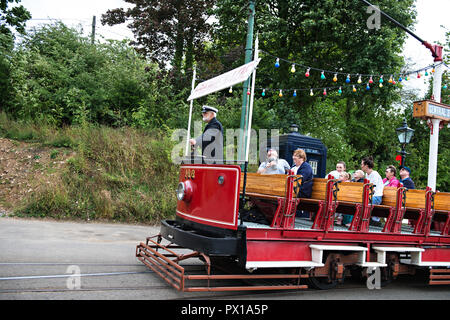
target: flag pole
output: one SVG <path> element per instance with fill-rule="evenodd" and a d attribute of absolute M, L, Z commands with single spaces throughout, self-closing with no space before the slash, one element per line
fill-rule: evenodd
<path fill-rule="evenodd" d="M 191 127 L 192 115 L 193 107 L 193 103 L 194 99 L 193 98 L 190 102 L 190 107 L 188 125 L 186 138 L 185 155 L 186 156 L 190 155 L 189 154 L 189 144 Z M 192 82 L 192 83 L 191 95 L 195 88 L 196 72 L 196 67 L 194 66 Z"/>

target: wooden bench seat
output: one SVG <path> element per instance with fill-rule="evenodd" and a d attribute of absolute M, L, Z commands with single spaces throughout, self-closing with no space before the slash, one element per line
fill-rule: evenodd
<path fill-rule="evenodd" d="M 434 209 L 437 211 L 444 211 L 449 212 L 450 210 L 450 193 L 446 192 L 437 192 L 435 195 L 435 199 Z"/>
<path fill-rule="evenodd" d="M 266 175 L 255 173 L 247 173 L 246 188 L 246 195 L 249 196 L 275 200 L 280 197 L 285 197 L 286 193 L 286 186 L 288 175 L 284 174 L 276 174 Z M 241 175 L 240 191 L 242 194 L 243 190 L 244 178 L 244 174 Z"/>
<path fill-rule="evenodd" d="M 418 217 L 419 211 L 425 209 L 426 190 L 416 189 L 407 189 L 405 196 L 405 219 L 417 219 Z M 381 211 L 385 211 L 392 207 L 396 207 L 396 199 L 397 187 L 385 187 L 383 191 L 383 199 L 381 205 L 375 205 L 374 210 L 377 215 Z M 450 209 L 450 193 L 443 193 L 439 192 L 435 194 L 434 209 L 438 216 L 443 214 L 446 215 Z M 380 216 L 385 216 L 385 214 L 380 214 Z M 438 218 L 440 220 L 446 217 Z"/>
<path fill-rule="evenodd" d="M 301 176 L 292 176 L 285 174 L 278 174 L 266 175 L 255 173 L 247 173 L 245 194 L 249 199 L 253 206 L 256 206 L 259 210 L 265 216 L 267 221 L 272 221 L 271 226 L 279 226 L 282 222 L 286 212 L 290 212 L 295 209 L 295 204 L 292 204 L 292 200 L 298 201 L 295 193 L 287 189 L 301 184 Z M 240 193 L 243 194 L 244 176 L 242 173 L 241 180 Z M 293 223 L 293 219 L 291 218 L 291 223 Z"/>
<path fill-rule="evenodd" d="M 286 193 L 286 184 L 288 175 L 282 174 L 264 175 L 256 173 L 247 173 L 247 177 L 246 194 L 250 196 L 258 196 L 275 199 L 278 197 L 284 197 Z M 363 192 L 363 183 L 349 182 L 343 182 L 338 184 L 337 201 L 344 204 L 361 203 Z M 412 189 L 408 189 L 406 193 L 405 205 L 406 209 L 411 211 L 418 210 L 425 208 L 425 198 L 426 190 Z M 321 200 L 325 200 L 327 179 L 323 178 L 314 178 L 313 181 L 312 195 L 310 199 L 301 199 L 308 202 L 315 202 Z M 388 209 L 396 206 L 396 201 L 397 187 L 385 187 L 383 193 L 383 199 L 381 204 L 374 206 L 383 209 Z M 441 211 L 446 212 L 450 211 L 450 193 L 444 192 L 437 192 L 435 196 L 434 207 L 435 211 Z M 240 192 L 242 193 L 244 176 L 242 173 L 241 178 Z"/>
<path fill-rule="evenodd" d="M 364 185 L 363 183 L 353 182 L 342 182 L 338 184 L 337 201 L 341 202 L 356 203 L 361 203 L 363 198 L 363 189 Z"/>
<path fill-rule="evenodd" d="M 327 179 L 323 178 L 314 178 L 313 180 L 312 193 L 311 199 L 314 201 L 315 200 L 325 200 L 326 196 L 326 189 Z"/>
<path fill-rule="evenodd" d="M 426 204 L 426 198 L 427 190 L 412 189 L 408 190 L 389 187 L 384 188 L 382 203 L 371 207 L 364 203 L 364 190 L 367 189 L 366 198 L 370 190 L 368 184 L 352 182 L 337 182 L 322 178 L 313 178 L 312 198 L 295 199 L 296 195 L 293 196 L 297 204 L 297 209 L 315 213 L 324 208 L 324 203 L 330 203 L 336 200 L 337 208 L 334 204 L 334 212 L 360 216 L 365 209 L 371 216 L 386 217 L 390 226 L 397 225 L 394 230 L 389 226 L 386 232 L 397 232 L 398 226 L 402 219 L 423 220 Z M 247 173 L 246 196 L 254 201 L 269 219 L 286 199 L 288 175 L 279 174 L 273 175 L 263 175 L 255 173 Z M 433 221 L 449 224 L 450 198 L 450 193 L 437 192 L 434 197 L 434 210 Z M 241 194 L 243 191 L 243 183 L 244 175 L 241 175 Z M 327 185 L 330 181 L 329 186 L 331 191 L 327 194 Z M 331 222 L 331 215 L 329 214 L 327 220 Z M 404 202 L 401 194 L 404 190 Z M 397 204 L 397 197 L 400 202 Z M 330 194 L 334 191 L 333 196 Z"/>

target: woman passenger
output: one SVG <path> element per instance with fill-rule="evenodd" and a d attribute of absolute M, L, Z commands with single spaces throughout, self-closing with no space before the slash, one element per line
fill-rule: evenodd
<path fill-rule="evenodd" d="M 302 183 L 299 192 L 298 196 L 302 198 L 310 198 L 312 193 L 313 179 L 313 175 L 311 166 L 306 161 L 307 157 L 305 151 L 302 149 L 296 149 L 293 154 L 293 161 L 295 166 L 291 168 L 295 175 L 302 175 Z"/>
<path fill-rule="evenodd" d="M 401 185 L 400 181 L 396 178 L 396 169 L 394 166 L 390 165 L 386 168 L 385 174 L 386 176 L 387 177 L 383 179 L 384 186 L 387 187 L 400 187 Z"/>
<path fill-rule="evenodd" d="M 311 198 L 312 193 L 313 181 L 313 174 L 311 166 L 306 161 L 307 157 L 305 151 L 302 149 L 296 149 L 293 154 L 293 159 L 294 165 L 291 169 L 295 175 L 302 175 L 302 182 L 299 189 L 297 197 L 301 198 Z M 296 217 L 310 217 L 310 213 L 299 210 L 297 210 Z"/>

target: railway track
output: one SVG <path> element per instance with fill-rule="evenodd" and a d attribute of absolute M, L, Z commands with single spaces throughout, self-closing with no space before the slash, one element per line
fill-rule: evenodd
<path fill-rule="evenodd" d="M 110 286 L 87 285 L 76 289 L 70 289 L 63 285 L 46 287 L 40 283 L 40 280 L 60 279 L 74 277 L 75 274 L 46 274 L 42 273 L 34 275 L 25 274 L 10 276 L 0 276 L 0 295 L 6 297 L 10 294 L 35 293 L 71 293 L 75 292 L 79 293 L 86 292 L 110 292 L 133 291 L 173 291 L 175 290 L 166 284 L 133 285 L 131 286 L 115 284 L 113 280 L 109 281 Z M 305 293 L 305 290 L 289 290 L 285 291 L 225 292 L 211 294 L 209 293 L 196 294 L 192 293 L 179 295 L 175 292 L 175 297 L 166 300 L 191 300 L 206 299 L 210 300 L 223 299 L 267 299 L 284 297 L 288 299 L 293 298 L 301 292 Z M 142 265 L 128 264 L 117 264 L 111 263 L 107 264 L 89 263 L 39 263 L 29 262 L 27 263 L 0 263 L 0 269 L 6 266 L 15 267 L 32 266 L 30 267 L 42 266 L 46 267 L 53 266 L 69 266 L 73 265 L 105 268 L 108 267 L 139 267 L 146 268 Z M 152 270 L 136 271 L 124 271 L 108 272 L 102 269 L 102 272 L 80 273 L 75 276 L 82 278 L 93 278 L 108 277 L 112 279 L 119 276 L 131 277 L 135 275 L 154 274 Z M 331 290 L 336 293 L 345 292 L 351 292 L 355 290 L 359 290 L 365 285 L 354 280 L 350 280 Z M 25 287 L 9 288 L 3 288 L 2 283 L 19 283 L 23 286 L 25 281 Z M 309 295 L 320 296 L 322 291 L 312 289 L 307 289 Z M 27 285 L 26 281 L 30 281 L 34 281 L 35 286 Z M 198 263 L 186 266 L 194 268 L 199 267 Z M 153 279 L 160 279 L 156 275 Z"/>
<path fill-rule="evenodd" d="M 115 264 L 111 263 L 107 264 L 91 263 L 51 263 L 23 262 L 21 263 L 0 263 L 0 269 L 5 266 L 14 267 L 34 267 L 39 266 L 48 267 L 61 266 L 96 267 L 136 267 L 146 269 L 143 271 L 123 271 L 109 272 L 105 271 L 75 274 L 71 273 L 59 274 L 53 274 L 43 273 L 31 275 L 27 274 L 8 276 L 0 276 L 0 294 L 34 292 L 72 292 L 75 290 L 78 292 L 89 291 L 109 291 L 132 290 L 161 290 L 159 289 L 174 290 L 165 283 L 162 285 L 125 286 L 113 286 L 109 287 L 103 286 L 81 287 L 76 289 L 71 289 L 63 286 L 50 288 L 40 287 L 11 288 L 7 289 L 3 288 L 2 283 L 21 282 L 33 280 L 67 279 L 75 277 L 84 278 L 107 277 L 127 276 L 147 274 L 154 274 L 153 270 L 148 270 L 144 265 L 134 264 Z M 246 294 L 245 293 L 231 294 L 229 293 L 224 295 L 219 295 L 219 297 L 238 297 Z M 193 269 L 197 268 L 202 269 L 202 265 L 196 264 L 189 264 L 183 266 Z M 189 298 L 197 299 L 205 296 L 194 295 Z"/>

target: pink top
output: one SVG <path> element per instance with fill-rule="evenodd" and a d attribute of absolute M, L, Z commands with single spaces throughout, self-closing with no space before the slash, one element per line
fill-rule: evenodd
<path fill-rule="evenodd" d="M 386 178 L 383 179 L 384 186 L 387 187 L 401 187 L 402 185 L 399 180 L 395 177 L 394 177 L 390 180 L 389 180 Z"/>

